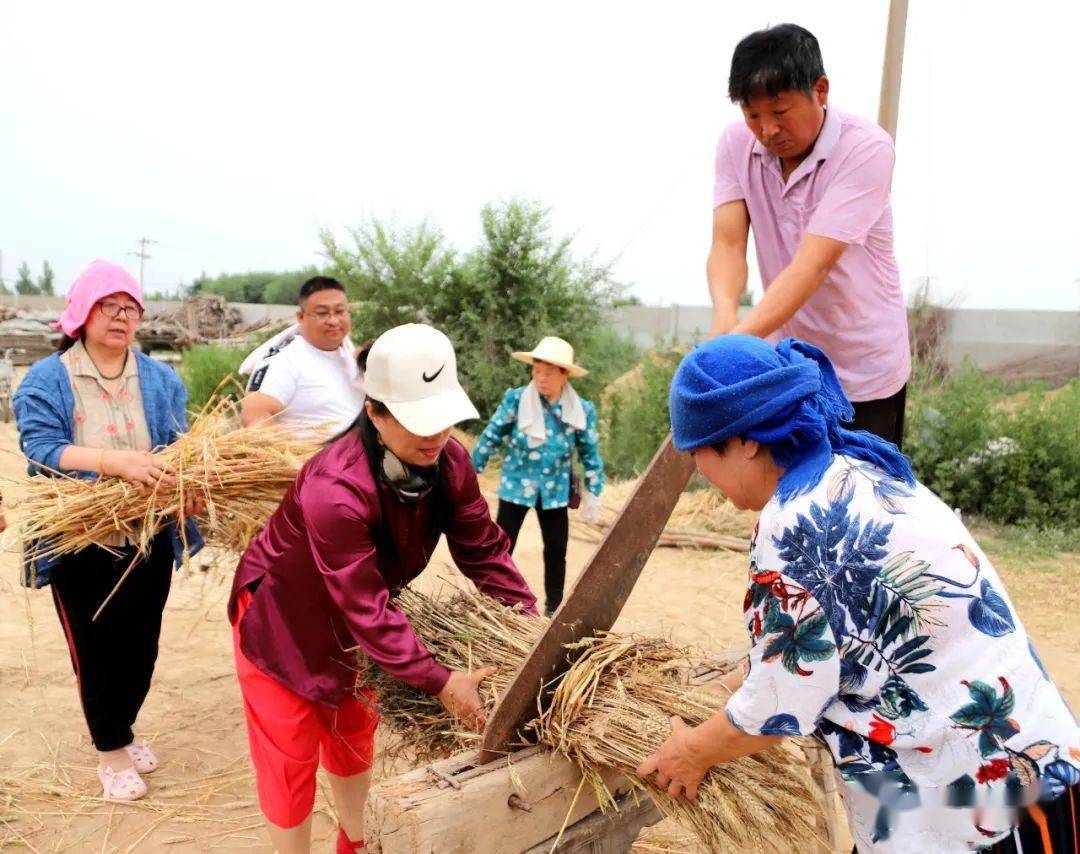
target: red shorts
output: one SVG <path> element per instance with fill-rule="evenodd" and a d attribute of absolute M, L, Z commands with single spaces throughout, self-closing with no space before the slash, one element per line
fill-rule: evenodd
<path fill-rule="evenodd" d="M 254 767 L 260 808 L 270 823 L 283 828 L 296 827 L 312 813 L 316 789 L 316 774 L 319 763 L 330 773 L 344 777 L 360 774 L 370 769 L 374 755 L 374 743 L 379 717 L 374 708 L 374 693 L 369 691 L 361 698 L 348 697 L 337 710 L 307 700 L 260 670 L 245 657 L 240 648 L 238 626 L 251 600 L 251 593 L 245 590 L 238 596 L 238 617 L 233 633 L 237 673 L 243 699 L 251 756 Z"/>

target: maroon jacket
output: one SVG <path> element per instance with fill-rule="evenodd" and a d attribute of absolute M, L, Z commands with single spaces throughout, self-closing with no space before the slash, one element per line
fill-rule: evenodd
<path fill-rule="evenodd" d="M 450 673 L 433 659 L 391 597 L 425 569 L 441 535 L 445 533 L 454 563 L 481 591 L 509 605 L 521 603 L 535 614 L 535 598 L 510 557 L 508 538 L 491 518 L 466 450 L 452 438 L 441 459 L 441 484 L 420 502 L 405 504 L 373 476 L 361 438 L 355 430 L 327 446 L 305 464 L 277 510 L 240 558 L 228 607 L 230 622 L 236 622 L 238 593 L 246 586 L 258 584 L 240 627 L 241 650 L 255 666 L 306 699 L 336 708 L 356 683 L 355 661 L 348 649 L 359 646 L 386 672 L 429 693 L 439 693 Z"/>

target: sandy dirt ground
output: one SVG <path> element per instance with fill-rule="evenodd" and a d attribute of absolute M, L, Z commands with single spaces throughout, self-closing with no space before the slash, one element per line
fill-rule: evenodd
<path fill-rule="evenodd" d="M 138 723 L 138 735 L 151 741 L 163 765 L 150 779 L 150 797 L 134 805 L 112 805 L 101 802 L 94 753 L 87 737 L 66 647 L 48 592 L 27 592 L 17 585 L 18 556 L 9 549 L 0 558 L 0 850 L 44 852 L 240 851 L 269 849 L 254 796 L 239 694 L 234 676 L 229 629 L 223 610 L 233 558 L 218 555 L 217 565 L 176 575 L 167 611 L 154 686 Z M 661 549 L 653 554 L 617 628 L 669 634 L 679 641 L 717 650 L 743 641 L 740 612 L 746 574 L 744 554 Z M 1080 588 L 1076 583 L 1077 555 L 1063 555 L 1022 571 L 999 567 L 1049 669 L 1075 708 L 1080 706 L 1080 644 L 1071 615 L 1080 612 Z M 22 470 L 13 426 L 0 424 L 0 473 L 7 502 L 17 501 Z M 542 589 L 541 545 L 534 517 L 528 517 L 516 556 L 534 590 Z M 314 827 L 314 851 L 332 851 L 336 821 L 320 788 Z M 592 544 L 572 539 L 568 556 L 571 580 L 591 554 Z M 453 573 L 445 548 L 439 550 L 429 574 Z M 666 831 L 654 835 L 658 844 Z"/>

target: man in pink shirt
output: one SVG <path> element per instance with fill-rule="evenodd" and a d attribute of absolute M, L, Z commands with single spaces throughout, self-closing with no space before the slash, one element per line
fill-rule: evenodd
<path fill-rule="evenodd" d="M 829 87 L 816 37 L 796 24 L 784 24 L 747 35 L 735 49 L 729 80 L 729 98 L 741 105 L 746 121 L 725 128 L 717 148 L 712 244 L 706 271 L 714 310 L 712 334 L 745 333 L 774 340 L 793 335 L 826 351 L 855 410 L 853 429 L 867 429 L 900 446 L 903 433 L 905 390 L 910 371 L 907 316 L 894 255 L 890 187 L 895 156 L 892 138 L 876 125 L 827 106 Z M 742 321 L 737 317 L 738 302 L 747 285 L 747 243 L 752 227 L 765 296 Z"/>

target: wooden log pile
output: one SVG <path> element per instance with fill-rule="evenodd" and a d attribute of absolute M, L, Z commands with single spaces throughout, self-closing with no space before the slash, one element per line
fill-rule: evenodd
<path fill-rule="evenodd" d="M 0 308 L 0 353 L 7 350 L 12 350 L 12 360 L 15 365 L 28 365 L 52 353 L 60 340 L 61 333 L 53 327 L 59 316 L 54 312 L 44 311 L 33 311 L 5 306 Z"/>
<path fill-rule="evenodd" d="M 244 328 L 243 318 L 239 310 L 229 304 L 225 298 L 216 294 L 200 294 L 184 301 L 175 307 L 144 319 L 138 334 L 139 341 L 155 349 L 170 349 L 177 350 L 212 341 L 233 338 Z"/>

